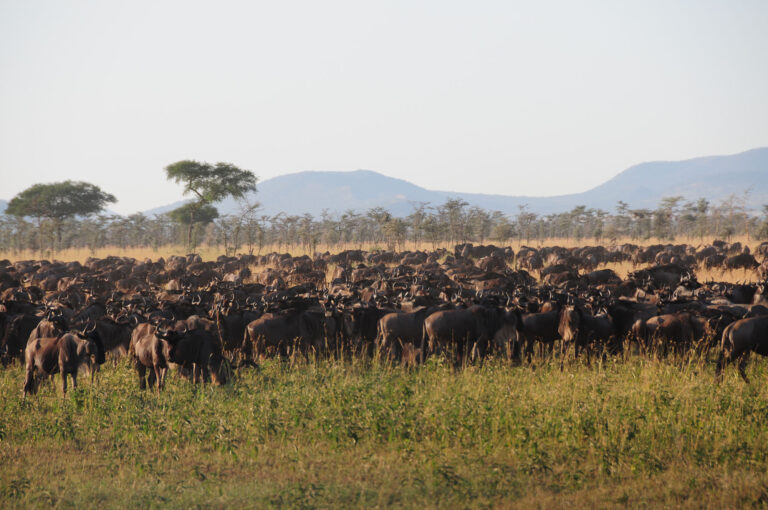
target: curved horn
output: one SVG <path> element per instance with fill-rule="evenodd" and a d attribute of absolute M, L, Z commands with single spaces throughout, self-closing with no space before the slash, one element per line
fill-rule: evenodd
<path fill-rule="evenodd" d="M 82 331 L 83 335 L 87 335 L 93 332 L 96 328 L 96 324 L 95 322 L 91 322 L 90 318 L 84 326 Z"/>

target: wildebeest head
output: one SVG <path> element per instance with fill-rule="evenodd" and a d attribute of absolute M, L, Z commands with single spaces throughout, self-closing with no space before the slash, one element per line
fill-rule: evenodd
<path fill-rule="evenodd" d="M 155 333 L 157 337 L 172 343 L 175 343 L 183 334 L 187 333 L 188 330 L 186 326 L 184 326 L 180 329 L 175 328 L 173 323 L 164 322 L 158 325 Z"/>
<path fill-rule="evenodd" d="M 104 345 L 96 327 L 96 323 L 89 321 L 81 331 L 76 331 L 77 336 L 88 341 L 86 345 L 86 352 L 91 358 L 92 363 L 102 365 L 105 361 L 105 350 Z"/>
<path fill-rule="evenodd" d="M 66 318 L 63 313 L 61 309 L 49 308 L 46 312 L 46 320 L 52 323 L 57 328 L 61 330 L 67 330 L 67 322 Z"/>
<path fill-rule="evenodd" d="M 494 342 L 500 347 L 506 348 L 511 341 L 517 341 L 519 332 L 523 330 L 523 321 L 521 312 L 519 308 L 514 307 L 512 308 L 499 308 L 493 311 L 496 315 L 497 325 L 498 327 L 493 337 Z"/>
<path fill-rule="evenodd" d="M 166 323 L 157 326 L 155 334 L 160 340 L 165 342 L 164 350 L 168 351 L 164 354 L 168 360 L 174 357 L 177 345 L 182 336 L 186 334 L 188 330 L 185 325 L 182 330 L 174 329 L 171 325 Z"/>
<path fill-rule="evenodd" d="M 559 333 L 564 342 L 574 341 L 578 334 L 579 328 L 583 319 L 583 313 L 579 306 L 569 305 L 562 309 L 560 316 L 560 320 L 558 328 Z"/>

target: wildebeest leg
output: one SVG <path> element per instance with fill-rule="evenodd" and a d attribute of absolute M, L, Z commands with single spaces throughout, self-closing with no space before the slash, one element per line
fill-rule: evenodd
<path fill-rule="evenodd" d="M 564 367 L 564 363 L 566 351 L 566 342 L 563 340 L 561 340 L 560 345 L 560 360 L 561 358 L 560 368 L 561 372 L 563 371 Z"/>
<path fill-rule="evenodd" d="M 163 389 L 165 372 L 166 369 L 159 366 L 155 365 L 154 369 L 157 387 L 158 392 Z"/>
<path fill-rule="evenodd" d="M 147 389 L 146 388 L 146 368 L 144 365 L 140 364 L 136 366 L 139 378 L 139 386 L 141 390 Z"/>
<path fill-rule="evenodd" d="M 388 344 L 387 355 L 390 360 L 394 362 L 402 362 L 405 350 L 404 344 L 411 344 L 409 340 L 404 341 L 398 338 L 396 342 L 392 342 Z"/>
<path fill-rule="evenodd" d="M 35 377 L 35 369 L 34 364 L 28 364 L 26 370 L 26 376 L 24 385 L 23 390 L 23 395 L 26 396 L 26 394 L 34 394 L 36 390 Z"/>
<path fill-rule="evenodd" d="M 746 374 L 745 369 L 750 357 L 750 351 L 747 351 L 741 355 L 740 360 L 738 367 L 739 372 L 741 376 L 748 385 L 750 382 Z"/>
<path fill-rule="evenodd" d="M 524 351 L 526 359 L 529 364 L 531 363 L 534 355 L 534 339 L 524 339 Z M 543 359 L 543 342 L 539 342 L 539 347 L 540 355 Z"/>
<path fill-rule="evenodd" d="M 100 367 L 98 363 L 93 363 L 89 360 L 87 367 L 88 374 L 90 375 L 91 385 L 95 384 L 94 383 L 96 373 L 98 372 Z"/>
<path fill-rule="evenodd" d="M 77 369 L 76 369 L 71 373 L 72 379 L 72 384 L 74 389 L 78 388 L 77 387 Z"/>
<path fill-rule="evenodd" d="M 479 363 L 481 367 L 486 356 L 487 346 L 487 340 L 478 340 L 475 345 L 475 354 L 479 359 Z"/>
<path fill-rule="evenodd" d="M 148 385 L 150 388 L 155 386 L 157 382 L 156 374 L 155 373 L 154 368 L 150 369 L 152 370 L 148 370 L 148 378 L 147 376 Z"/>
<path fill-rule="evenodd" d="M 724 368 L 730 361 L 730 352 L 726 355 L 725 351 L 721 351 L 718 357 L 715 373 L 715 382 L 719 384 L 722 380 L 722 376 Z"/>
<path fill-rule="evenodd" d="M 67 387 L 67 372 L 62 368 L 64 367 L 60 367 L 60 372 L 62 380 L 62 386 L 63 394 L 66 395 Z"/>

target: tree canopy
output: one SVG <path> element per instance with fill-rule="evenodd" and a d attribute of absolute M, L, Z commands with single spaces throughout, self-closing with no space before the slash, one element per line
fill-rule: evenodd
<path fill-rule="evenodd" d="M 38 183 L 24 190 L 12 198 L 4 213 L 19 217 L 33 217 L 37 219 L 39 234 L 39 250 L 43 253 L 43 218 L 53 221 L 55 234 L 60 245 L 61 241 L 62 221 L 80 216 L 87 216 L 101 212 L 107 204 L 116 202 L 116 198 L 112 195 L 103 191 L 97 186 L 87 182 L 66 180 L 62 182 L 50 183 Z"/>
<path fill-rule="evenodd" d="M 207 204 L 200 206 L 194 203 L 188 203 L 178 208 L 173 210 L 168 213 L 173 221 L 188 226 L 192 217 L 195 223 L 197 223 L 205 225 L 210 223 L 219 216 L 218 210 L 214 206 Z M 194 208 L 196 209 L 193 217 L 190 214 L 190 208 Z"/>
<path fill-rule="evenodd" d="M 61 220 L 78 216 L 85 216 L 102 211 L 107 203 L 116 203 L 116 198 L 112 195 L 101 190 L 98 186 L 85 182 L 68 180 L 63 182 L 35 184 L 13 197 L 7 206 L 6 213 L 16 216 L 25 216 Z"/>
<path fill-rule="evenodd" d="M 218 162 L 214 165 L 207 163 L 190 160 L 182 160 L 164 167 L 168 180 L 184 184 L 184 194 L 191 194 L 195 195 L 199 203 L 211 203 L 220 201 L 229 196 L 241 198 L 248 192 L 256 191 L 256 185 L 257 179 L 251 171 L 241 169 L 231 164 Z"/>
<path fill-rule="evenodd" d="M 250 171 L 241 169 L 231 164 L 219 162 L 214 165 L 208 163 L 191 160 L 182 160 L 164 167 L 167 179 L 184 184 L 184 195 L 193 194 L 197 199 L 175 211 L 183 210 L 188 216 L 188 220 L 184 224 L 188 225 L 187 238 L 187 245 L 194 250 L 193 225 L 199 222 L 198 215 L 203 214 L 203 206 L 217 202 L 231 196 L 238 199 L 244 198 L 246 193 L 256 191 L 257 177 Z M 208 222 L 218 216 L 218 212 Z M 206 212 L 210 216 L 210 209 Z"/>

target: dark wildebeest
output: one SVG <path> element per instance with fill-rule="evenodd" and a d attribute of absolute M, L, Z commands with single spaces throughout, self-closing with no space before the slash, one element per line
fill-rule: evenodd
<path fill-rule="evenodd" d="M 58 337 L 67 330 L 67 322 L 63 314 L 53 314 L 49 313 L 46 319 L 41 320 L 33 330 L 31 331 L 27 340 L 27 344 L 39 338 L 43 338 Z"/>
<path fill-rule="evenodd" d="M 404 349 L 409 352 L 416 350 L 416 346 L 420 345 L 423 331 L 424 321 L 430 314 L 439 310 L 434 307 L 422 307 L 412 312 L 404 313 L 395 312 L 386 314 L 378 322 L 378 335 L 376 339 L 376 348 L 383 356 L 398 360 L 402 359 Z"/>
<path fill-rule="evenodd" d="M 271 349 L 281 356 L 286 356 L 298 349 L 302 352 L 308 352 L 312 347 L 317 352 L 324 352 L 328 349 L 325 343 L 326 339 L 332 340 L 336 337 L 338 324 L 334 317 L 326 317 L 324 312 L 288 310 L 277 313 L 266 313 L 246 326 L 242 346 L 243 353 L 248 361 L 258 357 Z"/>
<path fill-rule="evenodd" d="M 659 352 L 666 355 L 671 345 L 677 351 L 692 347 L 699 341 L 703 339 L 706 331 L 706 321 L 690 313 L 680 312 L 655 316 L 645 320 L 638 320 L 633 327 L 633 337 L 646 348 L 654 347 Z"/>
<path fill-rule="evenodd" d="M 218 330 L 219 337 L 223 350 L 231 353 L 241 348 L 243 340 L 245 329 L 248 324 L 256 320 L 261 316 L 261 312 L 248 310 L 244 311 L 233 311 L 220 305 L 216 305 L 214 312 L 214 317 Z"/>
<path fill-rule="evenodd" d="M 19 358 L 23 361 L 24 352 L 30 336 L 41 321 L 41 317 L 36 315 L 24 314 L 6 315 L 5 327 L 0 340 L 0 356 L 5 363 L 15 358 Z"/>
<path fill-rule="evenodd" d="M 424 323 L 421 345 L 422 355 L 430 354 L 452 349 L 457 357 L 455 361 L 457 365 L 476 351 L 476 356 L 482 360 L 491 346 L 495 345 L 503 352 L 510 354 L 510 341 L 516 341 L 518 332 L 524 328 L 520 310 L 474 305 L 467 309 L 450 310 L 436 312 L 428 316 Z"/>
<path fill-rule="evenodd" d="M 175 343 L 178 339 L 179 333 L 169 329 L 160 330 L 157 326 L 149 323 L 144 323 L 139 325 L 132 331 L 129 353 L 139 376 L 139 385 L 141 389 L 146 389 L 146 371 L 149 367 L 152 371 L 149 376 L 150 386 L 156 383 L 159 392 L 162 388 Z"/>
<path fill-rule="evenodd" d="M 138 318 L 120 318 L 116 320 L 105 318 L 100 319 L 95 322 L 96 329 L 103 343 L 105 351 L 112 353 L 116 364 L 118 357 L 127 354 L 130 344 L 132 329 L 132 325 L 138 324 Z"/>
<path fill-rule="evenodd" d="M 350 344 L 350 348 L 355 351 L 372 354 L 374 345 L 378 334 L 378 326 L 379 320 L 385 315 L 395 311 L 390 308 L 380 308 L 376 306 L 368 305 L 357 305 L 346 308 L 343 314 L 343 326 L 345 338 Z"/>
<path fill-rule="evenodd" d="M 537 344 L 541 347 L 540 353 L 547 346 L 551 347 L 560 336 L 558 330 L 560 313 L 557 309 L 551 311 L 532 313 L 523 315 L 523 330 L 518 336 L 519 340 L 516 345 L 515 356 L 519 357 L 525 354 L 529 361 L 533 352 L 534 345 Z"/>
<path fill-rule="evenodd" d="M 204 382 L 209 382 L 211 373 L 215 382 L 220 385 L 226 383 L 227 379 L 222 365 L 224 361 L 221 346 L 218 339 L 210 332 L 202 328 L 180 332 L 177 339 L 172 347 L 169 361 L 180 366 L 182 370 L 191 371 L 193 383 Z"/>
<path fill-rule="evenodd" d="M 741 254 L 729 257 L 724 260 L 724 267 L 730 270 L 742 269 L 746 270 L 758 268 L 759 264 L 752 254 L 742 253 Z"/>
<path fill-rule="evenodd" d="M 23 391 L 24 396 L 35 393 L 41 377 L 59 372 L 62 378 L 62 390 L 66 395 L 67 387 L 67 374 L 71 375 L 74 387 L 77 388 L 77 373 L 80 367 L 84 365 L 89 371 L 93 382 L 94 367 L 104 362 L 104 350 L 97 332 L 93 328 L 82 333 L 76 331 L 63 334 L 57 337 L 43 337 L 32 340 L 25 349 L 26 375 Z"/>
<path fill-rule="evenodd" d="M 607 343 L 616 338 L 613 322 L 608 315 L 594 316 L 579 305 L 570 305 L 563 308 L 560 314 L 560 320 L 557 331 L 562 339 L 561 346 L 561 369 L 562 369 L 566 352 L 572 343 L 574 347 L 574 356 L 578 359 L 580 347 L 587 351 L 587 363 L 589 364 L 593 343 L 600 341 Z"/>
<path fill-rule="evenodd" d="M 730 363 L 739 359 L 738 370 L 745 382 L 749 382 L 745 370 L 751 351 L 768 357 L 768 317 L 763 316 L 738 320 L 726 327 L 721 340 L 721 351 L 718 358 L 715 374 L 715 380 L 720 382 L 724 368 Z"/>

